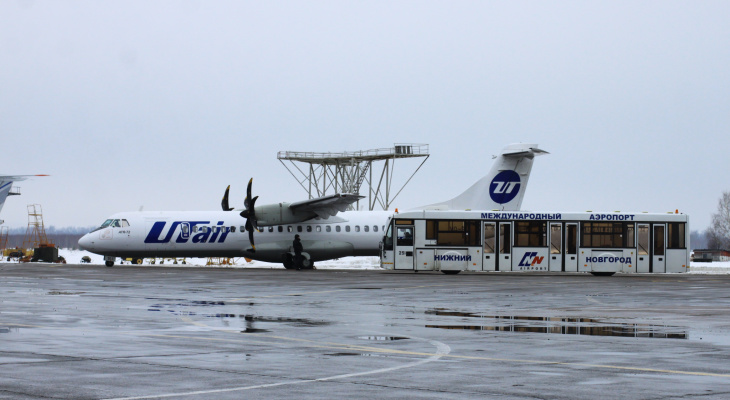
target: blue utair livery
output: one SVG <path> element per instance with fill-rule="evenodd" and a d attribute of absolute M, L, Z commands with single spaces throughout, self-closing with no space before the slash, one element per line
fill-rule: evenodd
<path fill-rule="evenodd" d="M 195 233 L 192 237 L 192 243 L 224 243 L 227 236 L 236 227 L 223 226 L 224 221 L 218 221 L 216 226 L 211 227 L 207 226 L 202 226 L 198 229 L 200 225 L 208 225 L 211 221 L 177 221 L 173 222 L 164 238 L 159 238 L 168 222 L 162 221 L 155 222 L 144 240 L 145 244 L 154 243 L 169 243 L 173 235 L 179 226 L 179 234 L 174 243 L 187 243 L 190 238 L 190 233 Z"/>

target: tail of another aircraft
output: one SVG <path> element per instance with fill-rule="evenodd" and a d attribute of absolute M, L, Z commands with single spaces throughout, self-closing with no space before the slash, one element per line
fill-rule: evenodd
<path fill-rule="evenodd" d="M 8 195 L 15 194 L 20 194 L 17 192 L 11 192 L 12 184 L 15 181 L 21 181 L 33 176 L 48 176 L 46 175 L 22 175 L 12 176 L 0 175 L 0 211 L 2 208 Z M 0 219 L 0 224 L 4 223 Z"/>
<path fill-rule="evenodd" d="M 423 207 L 425 209 L 448 210 L 492 210 L 513 211 L 520 210 L 535 156 L 549 153 L 538 148 L 536 144 L 520 144 L 507 145 L 496 158 L 488 174 L 482 178 L 464 192 L 453 199 Z"/>

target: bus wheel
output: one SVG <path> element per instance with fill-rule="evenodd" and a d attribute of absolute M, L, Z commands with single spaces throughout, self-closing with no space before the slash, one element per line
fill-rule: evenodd
<path fill-rule="evenodd" d="M 462 271 L 456 270 L 442 270 L 441 272 L 448 275 L 455 275 L 461 272 Z"/>
<path fill-rule="evenodd" d="M 106 267 L 113 267 L 114 263 L 113 261 L 106 261 L 105 263 Z"/>
<path fill-rule="evenodd" d="M 615 274 L 615 272 L 591 272 L 592 275 L 597 276 L 611 276 Z"/>

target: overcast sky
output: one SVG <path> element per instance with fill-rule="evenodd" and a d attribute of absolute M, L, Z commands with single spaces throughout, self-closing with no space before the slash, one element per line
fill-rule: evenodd
<path fill-rule="evenodd" d="M 394 143 L 428 143 L 432 155 L 393 205 L 404 208 L 437 202 L 457 195 L 486 173 L 494 155 L 509 142 L 537 143 L 552 154 L 536 159 L 522 209 L 546 211 L 675 211 L 690 214 L 692 230 L 705 230 L 722 192 L 730 188 L 730 1 L 475 1 L 288 1 L 60 1 L 4 0 L 0 2 L 0 174 L 51 174 L 19 183 L 23 196 L 8 198 L 0 216 L 11 227 L 27 226 L 27 203 L 41 203 L 46 226 L 95 226 L 114 212 L 144 210 L 217 210 L 225 187 L 231 183 L 231 205 L 242 206 L 247 180 L 252 177 L 259 204 L 306 199 L 306 193 L 275 157 L 281 150 L 337 152 L 392 147 Z M 403 163 L 403 176 L 418 165 Z"/>

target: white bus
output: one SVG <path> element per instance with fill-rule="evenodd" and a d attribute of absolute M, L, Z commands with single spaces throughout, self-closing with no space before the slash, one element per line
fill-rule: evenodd
<path fill-rule="evenodd" d="M 382 244 L 381 265 L 384 269 L 419 271 L 439 271 L 449 274 L 455 274 L 461 271 L 520 271 L 589 272 L 595 275 L 612 275 L 617 272 L 628 273 L 672 273 L 687 272 L 689 265 L 689 217 L 683 214 L 629 213 L 618 212 L 608 213 L 561 213 L 478 211 L 423 211 L 395 213 L 390 219 Z"/>

